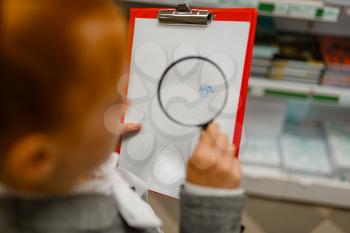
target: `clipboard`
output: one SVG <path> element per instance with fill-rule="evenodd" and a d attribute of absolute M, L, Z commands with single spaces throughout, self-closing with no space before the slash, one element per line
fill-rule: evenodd
<path fill-rule="evenodd" d="M 191 9 L 186 3 L 181 3 L 174 9 L 143 8 L 131 9 L 129 24 L 129 42 L 128 47 L 130 66 L 130 72 L 127 93 L 129 104 L 129 109 L 124 118 L 124 122 L 141 122 L 144 126 L 141 132 L 131 137 L 124 138 L 118 150 L 120 154 L 119 166 L 132 172 L 147 183 L 150 190 L 166 195 L 177 198 L 179 189 L 184 180 L 186 162 L 198 141 L 200 130 L 177 125 L 166 118 L 157 105 L 156 94 L 156 87 L 161 74 L 167 66 L 174 60 L 189 55 L 199 55 L 213 59 L 220 65 L 230 78 L 231 94 L 229 98 L 233 101 L 228 101 L 226 110 L 218 117 L 217 122 L 232 141 L 236 147 L 238 156 L 242 133 L 246 99 L 256 24 L 257 13 L 256 9 Z M 195 66 L 179 71 L 182 72 L 193 72 Z"/>

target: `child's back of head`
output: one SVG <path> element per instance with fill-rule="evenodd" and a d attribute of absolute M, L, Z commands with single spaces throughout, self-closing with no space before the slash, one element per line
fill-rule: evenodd
<path fill-rule="evenodd" d="M 106 158 L 113 148 L 116 139 L 103 128 L 102 120 L 104 111 L 115 102 L 123 102 L 122 98 L 116 96 L 115 85 L 123 70 L 125 47 L 125 23 L 120 11 L 111 0 L 76 0 L 72 1 L 46 0 L 4 0 L 3 5 L 3 31 L 1 60 L 2 72 L 0 84 L 0 182 L 16 190 L 26 193 L 55 193 L 67 191 L 79 181 L 80 177 L 90 172 Z"/>

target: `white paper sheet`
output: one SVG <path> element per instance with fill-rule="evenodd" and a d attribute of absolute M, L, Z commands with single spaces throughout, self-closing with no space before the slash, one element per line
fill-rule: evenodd
<path fill-rule="evenodd" d="M 217 121 L 232 142 L 242 78 L 250 25 L 246 22 L 215 21 L 207 27 L 179 26 L 170 26 L 160 25 L 156 19 L 144 19 L 136 18 L 135 25 L 131 61 L 130 77 L 128 95 L 132 108 L 125 116 L 125 122 L 132 122 L 136 119 L 141 119 L 144 127 L 139 136 L 125 138 L 122 143 L 119 165 L 134 173 L 146 182 L 151 190 L 174 197 L 178 197 L 179 188 L 185 176 L 186 162 L 197 142 L 200 129 L 181 126 L 168 119 L 160 108 L 156 95 L 157 85 L 162 73 L 171 62 L 182 57 L 199 55 L 210 58 L 217 63 L 224 72 L 229 82 L 229 97 L 223 113 L 218 117 Z M 194 62 L 179 70 L 180 75 L 184 75 L 198 68 Z"/>

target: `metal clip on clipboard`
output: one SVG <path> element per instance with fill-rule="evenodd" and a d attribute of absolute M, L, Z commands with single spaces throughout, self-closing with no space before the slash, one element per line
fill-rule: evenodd
<path fill-rule="evenodd" d="M 200 25 L 205 26 L 207 25 L 214 19 L 215 15 L 207 10 L 203 10 L 191 9 L 189 5 L 183 2 L 182 2 L 177 5 L 175 9 L 168 9 L 160 10 L 158 14 L 158 20 L 160 24 L 177 25 Z"/>

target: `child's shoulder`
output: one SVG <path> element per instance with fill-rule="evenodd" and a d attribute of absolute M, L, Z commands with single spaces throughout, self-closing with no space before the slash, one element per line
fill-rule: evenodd
<path fill-rule="evenodd" d="M 117 207 L 112 197 L 98 194 L 86 194 L 80 195 L 52 198 L 29 199 L 9 198 L 0 198 L 0 232 L 13 233 L 30 231 L 29 228 L 35 232 L 43 232 L 47 233 L 56 232 L 77 232 L 94 231 L 103 233 L 107 229 L 116 229 L 111 232 L 128 232 L 122 229 L 126 227 L 120 217 Z"/>

